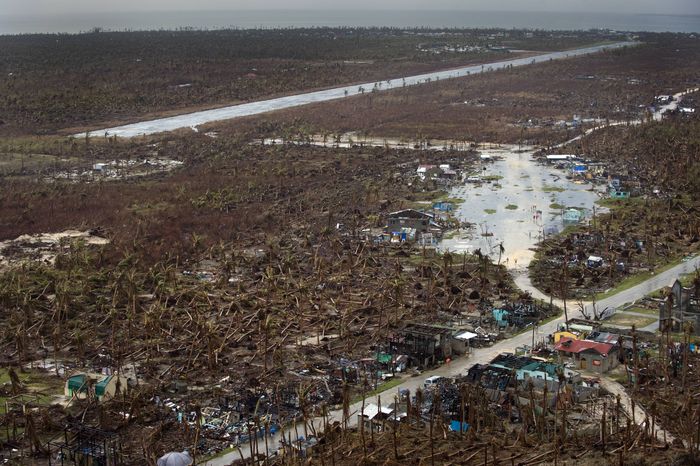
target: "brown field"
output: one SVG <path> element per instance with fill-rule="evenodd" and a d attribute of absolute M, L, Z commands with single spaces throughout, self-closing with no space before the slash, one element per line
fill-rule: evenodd
<path fill-rule="evenodd" d="M 489 39 L 489 31 L 451 30 L 436 38 L 426 31 L 383 29 L 314 28 L 305 30 L 144 31 L 138 32 L 105 32 L 74 35 L 36 35 L 0 36 L 0 135 L 48 134 L 60 129 L 96 128 L 144 119 L 341 85 L 394 78 L 473 63 L 482 63 L 536 52 L 509 52 L 488 47 L 506 45 L 517 50 L 543 51 L 570 48 L 617 38 L 608 34 L 591 32 L 565 38 L 544 31 L 526 39 L 523 33 L 514 31 Z M 480 47 L 472 51 L 437 53 L 425 52 L 436 44 Z"/>
<path fill-rule="evenodd" d="M 675 92 L 697 84 L 700 67 L 700 41 L 680 36 L 650 35 L 647 44 L 627 50 L 359 97 L 214 125 L 218 138 L 188 131 L 131 140 L 78 140 L 54 135 L 60 128 L 130 120 L 149 114 L 257 98 L 268 95 L 444 66 L 445 60 L 406 59 L 383 53 L 375 36 L 359 58 L 376 60 L 369 65 L 343 64 L 352 54 L 352 40 L 346 42 L 342 54 L 285 58 L 270 56 L 192 61 L 169 58 L 142 66 L 131 55 L 114 64 L 83 59 L 75 72 L 54 61 L 43 68 L 27 58 L 22 79 L 0 79 L 4 102 L 0 115 L 0 242 L 27 234 L 93 229 L 107 243 L 58 242 L 53 265 L 36 253 L 0 270 L 0 366 L 0 401 L 9 403 L 0 416 L 0 454 L 29 456 L 34 465 L 48 462 L 43 446 L 69 422 L 83 422 L 121 435 L 125 465 L 153 464 L 164 451 L 188 448 L 201 457 L 229 446 L 234 441 L 219 428 L 198 425 L 199 412 L 211 407 L 243 416 L 232 424 L 243 434 L 265 422 L 281 423 L 309 418 L 380 386 L 374 357 L 408 321 L 452 326 L 457 320 L 491 328 L 490 310 L 505 303 L 531 303 L 531 298 L 517 291 L 505 268 L 480 255 L 439 255 L 413 244 L 377 243 L 366 229 L 377 232 L 389 212 L 446 196 L 444 186 L 416 179 L 417 165 L 448 163 L 469 173 L 479 161 L 476 152 L 439 152 L 359 148 L 344 149 L 250 144 L 261 137 L 355 132 L 386 137 L 546 144 L 575 135 L 577 130 L 558 129 L 555 121 L 573 118 L 636 119 L 656 94 Z M 697 371 L 669 371 L 685 356 L 672 348 L 666 361 L 648 355 L 634 366 L 645 377 L 636 396 L 663 425 L 688 445 L 667 445 L 614 411 L 614 399 L 602 396 L 586 403 L 573 403 L 568 390 L 521 393 L 510 386 L 496 399 L 473 385 L 456 385 L 449 397 L 431 397 L 430 410 L 423 410 L 421 394 L 397 436 L 389 428 L 380 434 L 331 428 L 312 464 L 410 464 L 415 458 L 440 464 L 497 462 L 594 464 L 630 462 L 637 464 L 690 464 L 697 459 Z M 597 220 L 588 243 L 576 249 L 565 235 L 545 244 L 534 282 L 543 283 L 562 276 L 558 259 L 567 254 L 609 253 L 608 262 L 622 257 L 634 266 L 654 265 L 697 248 L 700 236 L 698 116 L 602 131 L 580 144 L 562 149 L 590 154 L 642 187 L 640 198 Z M 50 405 L 65 381 L 49 363 L 49 370 L 21 368 L 54 361 L 71 371 L 99 371 L 106 367 L 132 376 L 129 391 L 103 404 L 91 397 L 64 406 Z M 71 167 L 88 169 L 96 162 L 156 157 L 183 162 L 182 167 L 137 178 L 68 183 L 51 175 Z M 580 271 L 551 294 L 618 283 L 624 274 Z M 464 436 L 446 431 L 442 407 L 455 409 L 466 403 L 471 431 Z M 155 400 L 177 403 L 192 421 L 178 425 L 173 409 Z M 668 399 L 656 405 L 651 389 L 662 377 Z M 303 68 L 286 80 L 277 76 L 292 63 Z M 43 57 L 52 55 L 53 45 L 37 37 Z M 22 246 L 12 245 L 1 253 L 22 258 Z M 13 45 L 13 59 L 21 63 L 23 46 Z M 401 53 L 415 49 L 415 42 L 403 39 Z M 231 70 L 244 77 L 229 87 Z M 635 250 L 636 238 L 643 238 L 645 250 Z M 663 195 L 651 196 L 658 180 Z M 47 89 L 34 91 L 44 77 Z M 128 54 L 141 51 L 136 40 Z M 198 86 L 177 88 L 193 80 Z"/>
<path fill-rule="evenodd" d="M 269 126 L 282 125 L 303 126 L 306 131 L 317 133 L 342 133 L 350 131 L 386 137 L 458 139 L 488 142 L 548 144 L 577 134 L 575 129 L 566 130 L 558 129 L 553 124 L 559 120 L 570 120 L 575 116 L 614 120 L 637 119 L 643 112 L 643 107 L 651 104 L 655 95 L 677 92 L 698 84 L 700 69 L 700 43 L 696 40 L 671 37 L 659 37 L 657 42 L 627 49 L 546 64 L 427 84 L 406 89 L 372 94 L 270 114 L 265 119 Z M 261 126 L 259 117 L 254 119 L 214 123 L 209 126 L 235 132 L 244 127 Z"/>

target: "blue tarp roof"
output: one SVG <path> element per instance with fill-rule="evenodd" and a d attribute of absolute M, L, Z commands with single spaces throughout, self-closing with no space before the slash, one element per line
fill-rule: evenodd
<path fill-rule="evenodd" d="M 452 431 L 459 432 L 460 430 L 460 421 L 454 420 L 452 420 L 450 424 L 450 430 Z M 461 428 L 461 432 L 467 432 L 469 428 L 469 424 L 465 422 L 463 422 Z"/>

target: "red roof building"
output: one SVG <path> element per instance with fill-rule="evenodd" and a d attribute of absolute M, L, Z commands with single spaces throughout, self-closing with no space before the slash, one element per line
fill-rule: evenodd
<path fill-rule="evenodd" d="M 617 353 L 618 347 L 608 343 L 604 343 L 587 340 L 575 340 L 568 338 L 563 338 L 554 346 L 561 358 L 567 358 L 576 363 L 577 368 L 592 370 L 599 372 L 606 372 L 610 369 L 614 368 L 618 363 Z"/>
<path fill-rule="evenodd" d="M 573 353 L 577 354 L 586 351 L 591 350 L 596 352 L 601 355 L 606 356 L 610 353 L 613 348 L 613 344 L 597 342 L 589 340 L 577 340 L 565 338 L 561 338 L 555 347 L 558 351 L 562 351 L 568 353 Z"/>

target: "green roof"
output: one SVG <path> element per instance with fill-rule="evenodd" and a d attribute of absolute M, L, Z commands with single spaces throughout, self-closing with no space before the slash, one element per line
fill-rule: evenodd
<path fill-rule="evenodd" d="M 558 366 L 554 364 L 539 361 L 535 361 L 521 368 L 522 371 L 535 372 L 543 372 L 545 373 L 553 378 L 556 376 Z"/>
<path fill-rule="evenodd" d="M 383 353 L 378 353 L 376 356 L 376 360 L 380 363 L 387 364 L 391 363 L 392 359 L 392 355 L 391 354 Z"/>
<path fill-rule="evenodd" d="M 95 387 L 95 394 L 98 396 L 104 396 L 105 394 L 106 388 L 110 381 L 112 377 L 111 375 L 106 377 L 97 383 Z"/>
<path fill-rule="evenodd" d="M 73 376 L 68 379 L 68 389 L 75 391 L 86 391 L 87 387 L 86 381 L 87 377 L 85 374 L 78 374 Z"/>

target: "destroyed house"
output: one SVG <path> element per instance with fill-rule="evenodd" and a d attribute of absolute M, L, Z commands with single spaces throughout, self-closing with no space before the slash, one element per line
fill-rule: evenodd
<path fill-rule="evenodd" d="M 522 356 L 517 356 L 510 354 L 501 354 L 491 361 L 491 366 L 507 369 L 515 372 L 517 380 L 521 381 L 531 379 L 536 379 L 554 381 L 559 379 L 561 373 L 568 382 L 578 382 L 580 378 L 578 373 L 565 368 L 563 366 L 538 359 Z"/>
<path fill-rule="evenodd" d="M 435 365 L 437 361 L 442 360 L 452 355 L 452 333 L 449 329 L 422 324 L 409 324 L 404 329 L 390 337 L 389 344 L 392 353 L 404 354 L 408 355 L 411 363 L 420 367 L 424 367 Z"/>
<path fill-rule="evenodd" d="M 473 384 L 477 384 L 486 389 L 504 391 L 515 383 L 515 376 L 512 369 L 497 366 L 482 364 L 476 364 L 468 370 L 466 381 Z"/>
<path fill-rule="evenodd" d="M 500 309 L 492 309 L 492 315 L 496 323 L 499 328 L 504 328 L 510 325 L 520 327 L 525 326 L 538 320 L 542 310 L 535 305 L 527 304 L 517 304 L 513 305 L 507 304 Z"/>
<path fill-rule="evenodd" d="M 433 165 L 420 165 L 416 171 L 418 177 L 422 180 L 424 180 L 438 177 L 443 173 L 443 169 L 437 166 Z"/>
<path fill-rule="evenodd" d="M 593 341 L 600 343 L 607 343 L 613 345 L 618 345 L 621 339 L 619 334 L 612 333 L 606 332 L 595 331 L 589 335 L 587 339 Z"/>
<path fill-rule="evenodd" d="M 296 456 L 300 458 L 306 458 L 311 455 L 317 448 L 319 444 L 319 441 L 317 437 L 311 435 L 307 437 L 301 435 L 297 437 L 297 440 L 289 443 L 289 446 Z M 280 442 L 285 446 L 286 442 Z"/>
<path fill-rule="evenodd" d="M 583 218 L 583 214 L 580 209 L 570 208 L 565 211 L 563 215 L 563 219 L 564 223 L 572 224 L 575 223 L 579 223 Z"/>
<path fill-rule="evenodd" d="M 619 348 L 609 343 L 601 343 L 589 340 L 581 340 L 561 339 L 555 346 L 560 358 L 571 360 L 578 368 L 603 373 L 617 366 L 619 361 L 618 360 Z"/>
<path fill-rule="evenodd" d="M 690 323 L 696 336 L 700 334 L 700 296 L 698 296 L 698 290 L 691 288 L 685 288 L 679 280 L 675 280 L 671 287 L 669 296 L 660 306 L 659 318 L 660 316 L 659 328 L 674 331 L 682 331 L 686 323 Z"/>
<path fill-rule="evenodd" d="M 434 221 L 434 215 L 423 212 L 413 209 L 404 209 L 404 210 L 393 212 L 388 215 L 387 226 L 387 231 L 391 232 L 395 231 L 399 231 L 403 228 L 412 228 L 419 232 L 423 233 L 429 231 L 432 226 L 438 226 Z"/>
<path fill-rule="evenodd" d="M 399 420 L 399 416 L 393 408 L 381 406 L 371 403 L 364 407 L 363 411 L 358 416 L 358 423 L 364 423 L 364 428 L 377 432 L 381 432 L 387 424 L 393 421 L 394 419 Z"/>
<path fill-rule="evenodd" d="M 63 436 L 59 436 L 47 445 L 49 451 L 48 466 L 59 465 L 91 465 L 114 466 L 125 464 L 122 455 L 122 447 L 119 436 L 115 433 L 72 421 L 65 427 Z"/>
<path fill-rule="evenodd" d="M 433 209 L 437 211 L 444 212 L 450 212 L 454 210 L 454 207 L 452 203 L 443 201 L 441 202 L 437 202 L 433 204 Z"/>
<path fill-rule="evenodd" d="M 619 186 L 610 185 L 609 187 L 608 194 L 611 199 L 628 199 L 631 195 L 630 191 L 626 190 Z"/>
<path fill-rule="evenodd" d="M 119 392 L 127 390 L 127 382 L 125 378 L 113 375 L 88 374 L 84 373 L 77 373 L 68 378 L 65 383 L 64 392 L 65 396 L 70 398 L 85 399 L 93 397 L 99 401 L 101 401 L 113 398 Z"/>
<path fill-rule="evenodd" d="M 504 328 L 508 326 L 509 322 L 508 318 L 510 314 L 507 310 L 503 309 L 493 309 L 492 312 L 493 317 L 496 323 L 499 328 Z"/>

